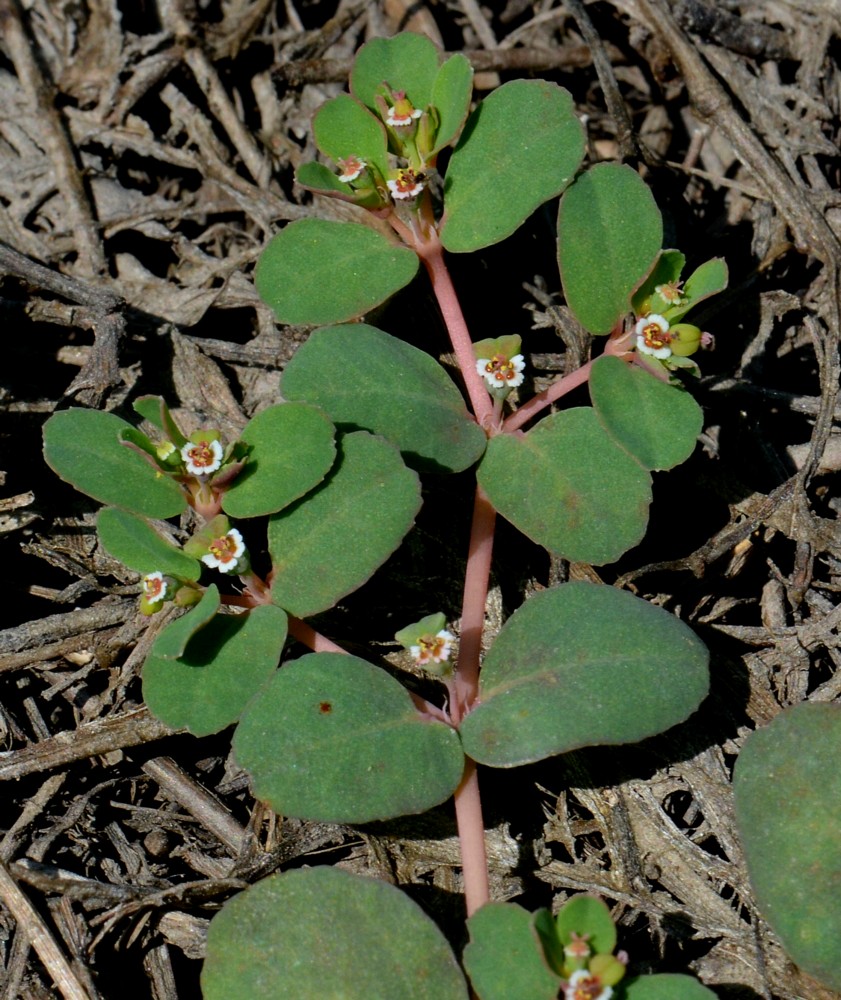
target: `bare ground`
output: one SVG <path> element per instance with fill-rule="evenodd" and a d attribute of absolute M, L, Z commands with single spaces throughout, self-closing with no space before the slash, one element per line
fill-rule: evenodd
<path fill-rule="evenodd" d="M 731 267 L 731 288 L 703 317 L 718 342 L 696 390 L 707 416 L 701 446 L 688 464 L 657 483 L 649 540 L 600 575 L 672 610 L 698 630 L 713 652 L 713 694 L 690 723 L 632 750 L 584 752 L 484 778 L 494 895 L 533 906 L 558 905 L 571 892 L 595 890 L 614 904 L 626 948 L 643 969 L 693 971 L 724 999 L 831 997 L 793 967 L 754 910 L 731 814 L 730 772 L 744 737 L 790 703 L 839 699 L 839 441 L 837 423 L 841 201 L 838 153 L 841 9 L 834 0 L 523 2 L 476 4 L 475 0 L 273 3 L 268 0 L 0 0 L 0 308 L 5 336 L 0 395 L 0 548 L 6 568 L 0 638 L 0 779 L 0 997 L 196 998 L 207 920 L 238 887 L 286 866 L 337 863 L 405 885 L 460 945 L 458 855 L 448 808 L 412 821 L 354 830 L 277 818 L 254 799 L 229 754 L 229 733 L 202 740 L 168 732 L 141 705 L 139 671 L 158 624 L 136 615 L 137 580 L 96 546 L 95 506 L 55 479 L 40 458 L 40 425 L 54 409 L 81 404 L 121 412 L 139 393 L 160 392 L 178 406 L 183 421 L 235 430 L 277 395 L 278 372 L 307 331 L 277 327 L 252 288 L 252 264 L 271 233 L 286 220 L 336 211 L 293 186 L 294 167 L 315 155 L 307 129 L 311 112 L 341 86 L 354 51 L 367 36 L 413 27 L 473 59 L 479 91 L 516 76 L 543 75 L 569 88 L 588 123 L 592 159 L 623 157 L 641 166 L 666 217 L 668 240 L 696 263 L 720 253 Z M 563 307 L 551 250 L 551 213 L 539 213 L 515 241 L 453 265 L 475 338 L 520 331 L 541 375 L 561 370 L 583 348 Z M 395 586 L 406 607 L 433 588 L 457 615 L 457 582 L 423 576 L 409 547 L 390 567 L 384 587 L 365 588 L 324 623 L 336 639 L 379 656 L 389 652 Z M 496 566 L 496 616 L 517 606 L 526 588 L 593 570 L 547 563 L 536 554 L 524 574 L 522 542 L 503 531 Z M 435 328 L 435 309 L 420 283 L 375 320 L 386 329 Z M 430 506 L 464 509 L 456 480 L 430 487 Z M 456 575 L 463 540 L 452 539 Z"/>

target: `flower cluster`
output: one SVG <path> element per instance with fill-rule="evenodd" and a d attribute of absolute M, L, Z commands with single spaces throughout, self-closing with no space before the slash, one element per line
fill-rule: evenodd
<path fill-rule="evenodd" d="M 496 398 L 504 399 L 510 391 L 524 382 L 525 357 L 520 353 L 521 339 L 516 335 L 508 335 L 497 338 L 489 338 L 473 344 L 476 360 L 476 370 L 485 380 L 491 394 Z"/>
<path fill-rule="evenodd" d="M 172 602 L 180 607 L 187 607 L 196 603 L 200 600 L 202 592 L 192 581 L 184 580 L 174 576 L 166 575 L 161 570 L 157 570 L 142 576 L 141 585 L 140 610 L 145 616 L 150 616 L 161 610 L 166 602 Z"/>
<path fill-rule="evenodd" d="M 455 636 L 447 630 L 442 629 L 433 635 L 429 634 L 418 637 L 417 643 L 410 646 L 410 652 L 419 666 L 425 666 L 431 663 L 438 664 L 449 661 L 450 655 Z"/>
<path fill-rule="evenodd" d="M 414 106 L 404 90 L 393 91 L 383 83 L 382 92 L 376 98 L 377 110 L 389 133 L 389 147 L 392 152 L 386 164 L 381 162 L 378 167 L 355 152 L 336 160 L 339 171 L 338 180 L 348 186 L 352 200 L 368 208 L 380 208 L 401 202 L 412 203 L 422 194 L 426 186 L 426 173 L 433 165 L 429 152 L 431 147 L 430 126 L 430 112 Z"/>
<path fill-rule="evenodd" d="M 223 514 L 219 514 L 211 520 L 195 534 L 184 546 L 184 552 L 198 559 L 206 566 L 226 574 L 244 575 L 250 571 L 250 559 L 241 532 L 230 525 L 228 518 Z"/>
<path fill-rule="evenodd" d="M 455 636 L 445 628 L 446 618 L 442 612 L 425 617 L 401 630 L 394 637 L 413 657 L 417 666 L 439 676 L 443 675 L 449 671 L 449 662 L 455 640 Z"/>

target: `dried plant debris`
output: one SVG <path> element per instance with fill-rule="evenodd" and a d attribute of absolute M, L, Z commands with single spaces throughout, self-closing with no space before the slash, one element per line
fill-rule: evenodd
<path fill-rule="evenodd" d="M 646 172 L 677 245 L 727 257 L 734 282 L 714 316 L 722 335 L 697 393 L 706 411 L 701 446 L 685 469 L 695 500 L 676 514 L 665 493 L 655 499 L 654 517 L 669 528 L 599 575 L 679 614 L 698 629 L 713 652 L 714 692 L 694 721 L 629 752 L 581 751 L 522 770 L 493 793 L 488 835 L 495 897 L 557 908 L 574 891 L 595 891 L 609 901 L 637 960 L 659 969 L 690 969 L 722 996 L 809 1000 L 830 996 L 792 966 L 755 911 L 732 818 L 730 771 L 745 736 L 790 704 L 841 697 L 838 593 L 841 588 L 839 342 L 841 338 L 838 14 L 824 1 L 607 0 L 598 4 L 486 4 L 452 0 L 422 9 L 401 2 L 294 5 L 242 0 L 133 4 L 102 0 L 65 4 L 0 0 L 0 298 L 7 351 L 1 386 L 0 543 L 7 568 L 0 639 L 0 777 L 6 780 L 0 835 L 0 979 L 3 997 L 195 997 L 208 919 L 241 887 L 285 866 L 329 862 L 412 886 L 438 917 L 458 885 L 458 853 L 448 812 L 360 831 L 275 817 L 253 798 L 223 735 L 200 740 L 166 729 L 140 703 L 139 668 L 158 627 L 135 617 L 136 578 L 117 567 L 96 545 L 92 511 L 40 464 L 40 427 L 52 410 L 72 404 L 119 411 L 129 396 L 156 391 L 175 399 L 184 426 L 207 420 L 234 431 L 277 396 L 278 374 L 307 331 L 277 326 L 253 289 L 252 270 L 259 251 L 282 222 L 334 211 L 293 184 L 314 109 L 338 91 L 355 49 L 369 36 L 413 26 L 470 55 L 484 85 L 537 72 L 568 86 L 586 122 L 592 159 L 627 157 Z M 488 253 L 486 273 L 463 276 L 508 294 L 505 321 L 528 333 L 539 368 L 560 372 L 586 348 L 555 287 L 525 250 Z M 590 567 L 534 566 L 533 581 L 505 581 L 505 548 L 498 555 L 502 606 L 516 606 L 526 587 L 596 574 Z M 370 642 L 371 619 L 352 597 L 338 626 L 359 649 Z M 414 290 L 397 322 L 435 322 L 422 291 Z M 498 336 L 499 316 L 475 316 Z"/>

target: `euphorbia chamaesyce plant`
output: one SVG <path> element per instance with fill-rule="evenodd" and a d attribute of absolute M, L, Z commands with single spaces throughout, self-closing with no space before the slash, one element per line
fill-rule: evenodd
<path fill-rule="evenodd" d="M 159 719 L 202 736 L 236 723 L 233 747 L 257 794 L 281 814 L 354 824 L 421 812 L 454 797 L 471 942 L 463 962 L 480 998 L 701 998 L 712 994 L 688 977 L 630 976 L 606 907 L 588 898 L 556 918 L 489 901 L 477 764 L 506 769 L 581 747 L 639 741 L 689 718 L 708 691 L 707 652 L 678 618 L 621 590 L 587 583 L 566 583 L 531 596 L 488 644 L 484 614 L 498 515 L 557 556 L 602 565 L 616 560 L 646 533 L 653 470 L 666 470 L 689 457 L 701 428 L 702 412 L 676 376 L 698 371 L 690 356 L 711 339 L 691 322 L 691 309 L 727 284 L 725 263 L 711 259 L 683 279 L 685 259 L 677 250 L 662 250 L 662 222 L 652 195 L 631 167 L 603 163 L 583 172 L 584 135 L 568 92 L 542 80 L 507 82 L 471 112 L 471 66 L 460 54 L 443 61 L 430 40 L 407 33 L 363 46 L 351 73 L 350 92 L 329 100 L 314 114 L 313 131 L 323 160 L 298 169 L 301 186 L 360 207 L 357 224 L 306 219 L 288 225 L 266 246 L 256 272 L 257 289 L 281 322 L 319 325 L 282 373 L 282 402 L 258 414 L 232 443 L 210 428 L 185 437 L 162 400 L 146 396 L 134 405 L 151 429 L 147 435 L 114 415 L 72 410 L 52 416 L 45 429 L 46 459 L 58 474 L 107 505 L 98 518 L 104 548 L 142 575 L 140 609 L 152 615 L 171 604 L 190 609 L 162 629 L 143 668 L 143 696 Z M 467 997 L 465 977 L 439 930 L 396 889 L 327 868 L 276 875 L 234 898 L 212 923 L 203 983 L 206 998 L 335 995 L 354 997 Z M 477 481 L 460 618 L 451 620 L 437 607 L 396 634 L 428 683 L 421 697 L 373 663 L 349 654 L 306 622 L 369 580 L 408 535 L 421 505 L 420 477 L 473 469 Z M 500 330 L 481 340 L 468 332 L 444 254 L 476 251 L 507 238 L 541 204 L 559 195 L 558 260 L 566 302 L 584 329 L 604 338 L 596 359 L 529 396 L 528 349 L 518 335 Z M 353 321 L 413 280 L 421 265 L 430 279 L 459 368 L 456 382 L 430 354 L 370 325 Z M 193 537 L 181 547 L 149 520 L 170 518 L 194 510 Z M 588 383 L 592 405 L 555 409 L 572 389 Z M 283 657 L 288 633 L 313 652 L 291 661 Z M 248 546 L 268 550 L 270 567 L 256 571 Z M 443 181 L 438 172 L 439 154 L 453 146 Z"/>

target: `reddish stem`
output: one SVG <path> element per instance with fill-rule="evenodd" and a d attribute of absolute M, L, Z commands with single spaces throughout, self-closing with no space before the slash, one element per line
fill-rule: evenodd
<path fill-rule="evenodd" d="M 329 652 L 347 654 L 347 651 L 297 617 L 288 615 L 288 628 L 290 635 L 315 652 Z"/>
<path fill-rule="evenodd" d="M 454 794 L 455 810 L 459 837 L 467 915 L 470 916 L 490 899 L 488 870 L 481 802 L 476 762 L 466 756 L 462 779 Z"/>
<path fill-rule="evenodd" d="M 452 683 L 452 693 L 451 716 L 456 726 L 475 701 L 478 691 L 482 634 L 484 627 L 485 609 L 491 565 L 496 513 L 483 490 L 477 484 L 464 587 L 458 661 Z"/>
<path fill-rule="evenodd" d="M 423 193 L 412 227 L 408 225 L 393 212 L 388 218 L 390 224 L 408 246 L 416 252 L 425 266 L 456 356 L 475 417 L 480 426 L 488 429 L 493 421 L 493 404 L 482 379 L 476 370 L 476 360 L 470 335 L 444 257 L 443 247 L 440 241 L 432 212 L 428 190 Z"/>

